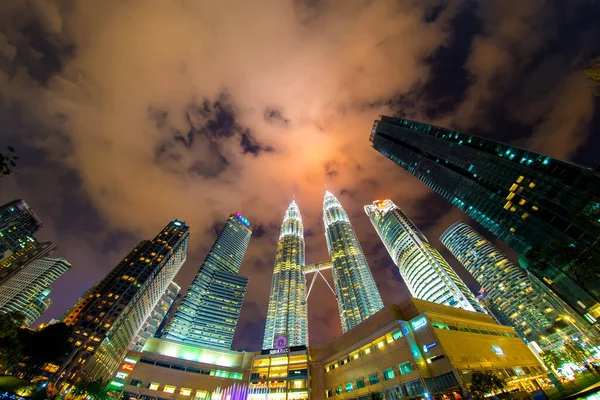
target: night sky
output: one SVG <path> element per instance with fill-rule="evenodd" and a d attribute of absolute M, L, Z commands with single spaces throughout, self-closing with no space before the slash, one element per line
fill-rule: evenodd
<path fill-rule="evenodd" d="M 600 2 L 592 0 L 489 0 L 485 1 L 289 0 L 240 1 L 186 0 L 6 0 L 0 2 L 0 146 L 14 146 L 20 158 L 16 174 L 0 180 L 0 203 L 23 197 L 46 224 L 36 237 L 54 242 L 73 267 L 54 284 L 53 305 L 42 320 L 60 317 L 88 287 L 108 273 L 141 239 L 150 239 L 174 217 L 191 225 L 190 254 L 175 281 L 186 288 L 228 214 L 239 211 L 251 221 L 255 231 L 240 272 L 250 280 L 233 347 L 257 350 L 261 345 L 276 244 L 283 215 L 294 194 L 304 217 L 307 263 L 328 259 L 321 212 L 325 185 L 341 200 L 356 230 L 385 303 L 399 302 L 409 294 L 362 208 L 376 199 L 391 198 L 419 225 L 436 248 L 442 249 L 438 236 L 455 221 L 468 219 L 414 178 L 374 150 L 368 141 L 372 122 L 381 114 L 404 116 L 512 143 L 593 168 L 600 164 L 600 97 L 594 97 L 592 85 L 578 71 L 600 54 Z M 317 280 L 309 301 L 310 343 L 325 343 L 341 333 L 335 298 L 323 282 Z M 475 292 L 479 285 L 448 255 L 448 259 Z"/>

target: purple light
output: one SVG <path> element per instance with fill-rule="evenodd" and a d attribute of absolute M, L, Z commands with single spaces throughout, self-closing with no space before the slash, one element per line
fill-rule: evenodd
<path fill-rule="evenodd" d="M 284 336 L 278 336 L 275 341 L 275 345 L 277 350 L 283 350 L 287 345 L 287 338 Z"/>

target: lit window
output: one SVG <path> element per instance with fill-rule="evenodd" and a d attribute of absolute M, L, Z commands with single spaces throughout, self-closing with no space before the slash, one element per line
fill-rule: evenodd
<path fill-rule="evenodd" d="M 515 193 L 514 192 L 510 192 L 508 196 L 506 198 L 507 200 L 511 200 L 515 195 Z"/>
<path fill-rule="evenodd" d="M 388 368 L 383 371 L 384 380 L 388 380 L 393 379 L 395 375 L 393 370 L 392 368 Z"/>
<path fill-rule="evenodd" d="M 354 390 L 353 383 L 354 382 L 347 382 L 345 385 L 346 392 L 352 392 Z"/>
<path fill-rule="evenodd" d="M 377 346 L 378 348 L 382 348 L 384 346 L 384 342 L 382 341 L 378 343 Z"/>
<path fill-rule="evenodd" d="M 342 394 L 342 388 L 343 387 L 339 386 L 337 387 L 336 388 L 336 395 L 338 395 Z"/>
<path fill-rule="evenodd" d="M 410 361 L 407 361 L 399 365 L 399 369 L 401 374 L 404 375 L 409 373 L 413 371 Z"/>
<path fill-rule="evenodd" d="M 192 389 L 186 388 L 181 388 L 180 391 L 180 395 L 186 396 L 190 396 L 191 394 Z"/>
<path fill-rule="evenodd" d="M 512 202 L 511 201 L 507 201 L 504 206 L 503 208 L 505 209 L 509 209 L 512 205 Z"/>
<path fill-rule="evenodd" d="M 521 199 L 519 202 L 520 205 L 523 205 L 527 202 L 526 201 L 525 199 Z"/>
<path fill-rule="evenodd" d="M 206 398 L 207 396 L 207 391 L 202 390 L 198 390 L 195 395 L 195 399 L 202 400 Z"/>
<path fill-rule="evenodd" d="M 516 181 L 517 183 L 521 183 L 523 181 L 524 177 L 525 176 L 519 176 Z"/>
<path fill-rule="evenodd" d="M 534 205 L 531 207 L 532 211 L 537 211 L 540 209 L 536 206 Z"/>
<path fill-rule="evenodd" d="M 514 233 L 516 230 L 513 226 L 512 228 L 511 226 L 510 231 Z"/>
<path fill-rule="evenodd" d="M 517 184 L 513 184 L 509 190 L 512 192 L 513 192 L 517 189 L 518 185 Z"/>
<path fill-rule="evenodd" d="M 374 374 L 369 376 L 369 383 L 372 385 L 379 383 L 378 375 L 376 374 Z"/>
<path fill-rule="evenodd" d="M 164 389 L 162 390 L 166 393 L 171 393 L 171 394 L 175 392 L 176 387 L 174 386 L 169 385 L 165 385 Z"/>
<path fill-rule="evenodd" d="M 152 382 L 151 382 L 148 387 L 149 390 L 154 390 L 154 391 L 158 390 L 159 384 L 160 383 Z"/>
<path fill-rule="evenodd" d="M 521 217 L 523 218 L 521 219 L 527 219 L 529 215 L 528 213 L 523 213 Z"/>
<path fill-rule="evenodd" d="M 125 379 L 127 377 L 127 373 L 123 372 L 117 372 L 116 377 L 120 379 Z"/>
<path fill-rule="evenodd" d="M 516 210 L 516 206 L 515 208 L 514 206 L 510 208 L 510 210 L 511 212 L 515 212 Z"/>
<path fill-rule="evenodd" d="M 537 185 L 533 182 L 531 182 L 529 185 L 530 188 L 533 188 Z"/>
<path fill-rule="evenodd" d="M 364 378 L 359 378 L 356 382 L 356 387 L 359 389 L 364 388 L 365 386 Z"/>

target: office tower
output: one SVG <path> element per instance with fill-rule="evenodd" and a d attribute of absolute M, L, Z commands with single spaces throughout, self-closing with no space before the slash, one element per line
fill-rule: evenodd
<path fill-rule="evenodd" d="M 441 241 L 482 286 L 487 294 L 486 298 L 493 313 L 503 325 L 512 325 L 521 336 L 529 340 L 535 339 L 535 335 L 540 333 L 552 326 L 559 315 L 543 294 L 534 290 L 526 271 L 512 263 L 494 246 L 480 234 L 464 223 L 458 222 L 447 229 L 441 236 Z"/>
<path fill-rule="evenodd" d="M 46 242 L 38 243 L 36 242 L 26 246 L 25 248 L 14 253 L 4 259 L 5 260 L 0 261 L 0 283 L 4 282 L 9 277 L 20 270 L 25 265 L 34 261 L 48 256 L 58 248 L 52 242 Z"/>
<path fill-rule="evenodd" d="M 162 338 L 165 333 L 166 329 L 169 325 L 180 304 L 183 297 L 182 296 L 181 292 L 179 292 L 170 306 L 166 314 L 158 328 L 154 336 L 156 338 Z"/>
<path fill-rule="evenodd" d="M 346 332 L 366 319 L 383 307 L 382 301 L 378 290 L 355 232 L 343 207 L 334 195 L 327 190 L 324 197 L 323 216 L 327 245 L 332 264 L 332 272 L 342 327 L 343 332 Z"/>
<path fill-rule="evenodd" d="M 370 139 L 374 148 L 426 184 L 510 246 L 519 254 L 529 253 L 524 266 L 582 316 L 592 323 L 600 316 L 600 275 L 598 271 L 598 261 L 600 229 L 600 174 L 588 169 L 510 145 L 423 123 L 383 116 L 375 122 Z M 584 263 L 564 261 L 566 257 L 571 260 L 581 259 Z"/>
<path fill-rule="evenodd" d="M 186 259 L 189 237 L 189 228 L 183 221 L 173 220 L 154 239 L 142 241 L 103 279 L 96 284 L 63 321 L 74 326 L 74 332 L 70 340 L 74 346 L 73 351 L 67 356 L 55 375 L 61 381 L 76 382 L 82 379 L 90 381 L 109 378 L 118 367 L 127 350 L 128 346 L 164 293 Z"/>
<path fill-rule="evenodd" d="M 473 294 L 437 250 L 431 246 L 425 236 L 408 217 L 390 199 L 381 201 L 377 200 L 371 205 L 366 205 L 364 208 L 372 223 L 394 262 L 398 266 L 401 276 L 408 287 L 413 297 L 470 311 L 486 313 L 484 309 L 478 302 Z"/>
<path fill-rule="evenodd" d="M 37 243 L 33 236 L 43 224 L 26 202 L 23 200 L 16 200 L 0 206 L 0 261 L 14 253 L 25 248 L 29 245 Z"/>
<path fill-rule="evenodd" d="M 229 216 L 223 228 L 209 251 L 192 283 L 188 289 L 170 323 L 163 337 L 191 344 L 230 350 L 248 282 L 248 278 L 238 275 L 252 232 L 249 221 L 239 213 Z"/>
<path fill-rule="evenodd" d="M 302 218 L 297 204 L 293 201 L 287 209 L 281 226 L 280 237 L 278 242 L 270 292 L 266 325 L 263 344 L 263 349 L 276 349 L 276 340 L 280 337 L 286 337 L 286 346 L 308 345 L 308 329 L 306 295 L 306 281 L 303 271 L 305 264 L 305 247 Z"/>
<path fill-rule="evenodd" d="M 19 312 L 25 316 L 23 324 L 29 326 L 46 311 L 50 304 L 48 297 L 50 285 L 72 266 L 63 258 L 54 259 L 48 258 L 41 258 L 33 261 L 25 265 L 5 280 L 0 285 L 0 313 Z"/>
<path fill-rule="evenodd" d="M 171 282 L 168 287 L 143 324 L 141 328 L 132 341 L 129 346 L 131 350 L 141 352 L 145 343 L 150 337 L 154 337 L 158 332 L 159 328 L 177 297 L 181 288 L 175 282 Z"/>

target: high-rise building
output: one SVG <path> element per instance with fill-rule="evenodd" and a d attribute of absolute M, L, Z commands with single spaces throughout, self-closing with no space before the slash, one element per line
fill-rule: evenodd
<path fill-rule="evenodd" d="M 176 300 L 181 289 L 179 285 L 174 282 L 171 282 L 161 298 L 147 318 L 143 325 L 130 344 L 130 349 L 134 351 L 142 351 L 144 345 L 149 338 L 156 336 L 159 328 L 175 300 Z"/>
<path fill-rule="evenodd" d="M 559 316 L 557 311 L 549 303 L 544 295 L 534 290 L 526 271 L 512 263 L 491 243 L 471 227 L 461 222 L 457 222 L 447 229 L 441 236 L 441 241 L 482 286 L 487 294 L 487 298 L 492 312 L 503 325 L 511 325 L 523 337 L 530 340 L 553 325 Z"/>
<path fill-rule="evenodd" d="M 332 193 L 326 191 L 324 199 L 323 215 L 327 245 L 332 264 L 332 271 L 338 306 L 343 332 L 348 331 L 369 317 L 383 307 L 383 303 L 369 267 L 355 232 L 350 222 L 347 214 L 338 200 Z"/>
<path fill-rule="evenodd" d="M 45 312 L 51 303 L 47 297 L 50 292 L 50 285 L 72 266 L 63 258 L 54 259 L 48 258 L 41 258 L 28 263 L 23 266 L 16 272 L 6 279 L 0 285 L 0 313 L 17 312 L 21 313 L 25 318 L 22 324 L 29 326 Z"/>
<path fill-rule="evenodd" d="M 25 248 L 32 243 L 36 243 L 35 237 L 33 239 L 33 234 L 38 231 L 43 224 L 30 207 L 24 200 L 16 200 L 0 206 L 0 261 L 16 252 Z"/>
<path fill-rule="evenodd" d="M 303 272 L 305 264 L 305 247 L 302 218 L 297 204 L 293 201 L 286 211 L 281 228 L 276 254 L 269 299 L 267 318 L 263 344 L 263 349 L 274 349 L 278 338 L 285 338 L 286 346 L 293 346 L 308 345 L 308 332 L 306 290 L 306 279 Z"/>
<path fill-rule="evenodd" d="M 405 213 L 390 200 L 386 199 L 382 201 L 377 200 L 371 205 L 366 205 L 364 208 L 372 223 L 394 262 L 398 266 L 401 276 L 408 287 L 413 297 L 470 311 L 486 313 L 484 309 L 466 285 L 436 249 L 431 246 L 425 236 L 408 217 Z"/>
<path fill-rule="evenodd" d="M 25 265 L 34 261 L 48 256 L 58 248 L 52 242 L 45 242 L 39 243 L 37 242 L 28 244 L 25 248 L 14 253 L 0 261 L 0 283 L 4 282 L 9 277 L 20 270 Z"/>
<path fill-rule="evenodd" d="M 60 381 L 75 382 L 82 380 L 108 379 L 118 367 L 127 351 L 128 346 L 163 295 L 186 259 L 189 237 L 189 228 L 183 221 L 173 220 L 154 239 L 142 241 L 103 279 L 96 284 L 63 321 L 74 326 L 74 332 L 70 340 L 75 348 L 66 358 L 57 372 L 57 377 Z"/>
<path fill-rule="evenodd" d="M 198 272 L 181 301 L 163 337 L 191 344 L 230 350 L 247 286 L 249 279 L 238 274 L 244 256 L 252 233 L 249 221 L 238 212 L 229 216 L 224 226 L 200 267 Z"/>
<path fill-rule="evenodd" d="M 538 255 L 529 257 L 531 262 L 524 266 L 582 316 L 592 323 L 600 316 L 600 274 L 598 270 L 600 227 L 600 174 L 591 170 L 508 144 L 482 138 L 427 124 L 403 119 L 383 116 L 374 123 L 370 140 L 373 147 L 434 190 L 521 254 L 532 251 L 545 253 L 541 260 Z M 543 251 L 554 248 L 558 250 Z"/>

